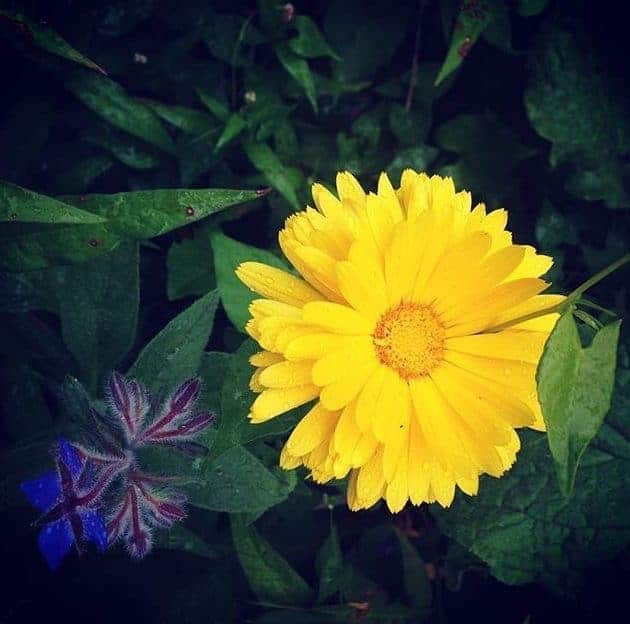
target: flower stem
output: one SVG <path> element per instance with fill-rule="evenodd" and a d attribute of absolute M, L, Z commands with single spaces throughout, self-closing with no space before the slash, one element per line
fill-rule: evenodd
<path fill-rule="evenodd" d="M 548 308 L 533 312 L 511 320 L 491 328 L 493 332 L 497 332 L 526 321 L 553 313 L 561 313 L 575 304 L 586 291 L 601 281 L 610 274 L 630 261 L 630 253 L 627 253 L 610 264 L 598 272 L 575 289 L 562 301 Z"/>

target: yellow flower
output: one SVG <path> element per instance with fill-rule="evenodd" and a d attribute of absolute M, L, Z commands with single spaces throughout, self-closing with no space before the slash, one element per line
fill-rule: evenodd
<path fill-rule="evenodd" d="M 256 369 L 250 385 L 258 394 L 250 412 L 251 423 L 262 423 L 306 402 L 317 401 L 289 436 L 279 462 L 286 470 L 305 464 L 314 480 L 321 483 L 350 474 L 347 502 L 352 510 L 368 508 L 384 497 L 391 512 L 400 511 L 407 501 L 451 504 L 456 486 L 472 496 L 477 492 L 479 474 L 502 475 L 513 463 L 520 444 L 515 428 L 545 429 L 536 392 L 535 372 L 545 342 L 558 316 L 552 313 L 496 331 L 492 329 L 559 302 L 562 296 L 539 294 L 549 285 L 539 277 L 549 269 L 553 259 L 540 255 L 531 246 L 513 245 L 505 209 L 487 213 L 482 203 L 471 210 L 471 194 L 455 191 L 453 180 L 405 170 L 396 191 L 385 174 L 380 175 L 377 194 L 366 194 L 351 173 L 337 175 L 338 198 L 317 183 L 311 189 L 316 207 L 290 216 L 279 236 L 280 247 L 302 278 L 260 263 L 246 262 L 237 268 L 239 279 L 264 298 L 252 302 L 247 330 L 263 349 L 250 359 Z"/>

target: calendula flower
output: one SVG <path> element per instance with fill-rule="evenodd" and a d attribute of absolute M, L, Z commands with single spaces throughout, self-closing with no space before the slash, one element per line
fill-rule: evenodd
<path fill-rule="evenodd" d="M 259 424 L 307 402 L 316 402 L 291 433 L 279 462 L 285 470 L 305 465 L 320 484 L 349 474 L 348 503 L 352 510 L 368 508 L 384 497 L 391 512 L 399 511 L 409 499 L 414 504 L 437 501 L 444 506 L 451 504 L 456 486 L 471 496 L 477 492 L 480 473 L 500 477 L 513 463 L 519 448 L 518 427 L 545 429 L 536 392 L 535 372 L 546 340 L 558 316 L 553 313 L 505 327 L 512 321 L 559 303 L 561 296 L 539 294 L 549 286 L 539 277 L 549 270 L 553 259 L 537 254 L 533 247 L 513 244 L 505 209 L 487 213 L 483 203 L 471 209 L 471 194 L 456 191 L 452 179 L 405 170 L 399 189 L 394 189 L 385 173 L 380 176 L 377 194 L 367 194 L 349 172 L 337 175 L 337 197 L 317 183 L 312 190 L 315 207 L 290 216 L 279 236 L 280 247 L 301 277 L 260 263 L 246 262 L 237 268 L 239 279 L 264 298 L 252 301 L 247 331 L 263 348 L 250 359 L 255 368 L 250 387 L 259 394 L 251 407 L 250 422 Z"/>

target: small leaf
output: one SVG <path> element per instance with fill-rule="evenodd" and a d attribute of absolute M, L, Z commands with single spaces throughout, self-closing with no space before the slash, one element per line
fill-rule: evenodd
<path fill-rule="evenodd" d="M 196 232 L 193 239 L 186 239 L 172 244 L 168 251 L 167 258 L 167 294 L 170 301 L 193 295 L 197 296 L 202 295 L 216 287 L 212 254 L 209 238 L 206 231 Z"/>
<path fill-rule="evenodd" d="M 110 373 L 134 344 L 136 334 L 139 300 L 139 260 L 137 243 L 126 243 L 111 252 L 84 264 L 58 268 L 56 290 L 64 342 L 77 361 L 83 378 L 90 389 L 95 391 L 106 375 Z"/>
<path fill-rule="evenodd" d="M 125 165 L 132 168 L 141 170 L 150 169 L 158 165 L 160 160 L 151 147 L 136 138 L 109 125 L 104 124 L 88 128 L 81 137 L 82 141 L 98 146 L 108 151 L 116 158 Z"/>
<path fill-rule="evenodd" d="M 80 193 L 85 191 L 96 180 L 102 175 L 114 166 L 114 161 L 108 156 L 103 154 L 93 156 L 84 158 L 55 177 L 54 183 L 54 187 L 57 192 L 64 193 Z"/>
<path fill-rule="evenodd" d="M 424 563 L 416 549 L 402 532 L 397 530 L 396 533 L 400 545 L 403 568 L 403 578 L 405 587 L 405 591 L 411 605 L 420 612 L 425 614 L 429 611 L 432 601 L 432 590 L 430 582 L 427 576 Z"/>
<path fill-rule="evenodd" d="M 296 55 L 286 43 L 282 43 L 275 46 L 276 54 L 280 62 L 297 83 L 302 87 L 315 113 L 318 111 L 317 100 L 317 96 L 314 79 L 307 62 L 303 59 Z"/>
<path fill-rule="evenodd" d="M 213 231 L 210 236 L 210 240 L 213 252 L 217 283 L 222 303 L 230 320 L 242 332 L 249 318 L 248 306 L 250 302 L 258 296 L 247 288 L 237 277 L 235 271 L 239 264 L 246 261 L 255 261 L 264 263 L 286 270 L 287 266 L 271 252 L 253 247 L 234 240 L 217 231 Z"/>
<path fill-rule="evenodd" d="M 207 114 L 195 109 L 187 107 L 167 105 L 158 101 L 146 99 L 142 99 L 141 102 L 145 104 L 156 114 L 164 120 L 186 133 L 193 135 L 198 135 L 207 134 L 217 127 L 215 120 Z"/>
<path fill-rule="evenodd" d="M 314 58 L 324 56 L 328 56 L 337 60 L 342 60 L 332 49 L 325 40 L 318 27 L 314 21 L 309 17 L 305 15 L 296 15 L 292 21 L 292 26 L 298 30 L 298 36 L 289 40 L 288 44 L 292 51 L 301 56 L 307 58 Z"/>
<path fill-rule="evenodd" d="M 232 113 L 227 120 L 226 125 L 215 146 L 215 151 L 219 150 L 239 135 L 247 126 L 247 124 L 243 118 L 237 113 Z"/>
<path fill-rule="evenodd" d="M 5 19 L 14 25 L 20 33 L 24 34 L 26 38 L 42 49 L 48 52 L 69 60 L 106 75 L 105 70 L 79 52 L 69 44 L 59 35 L 53 30 L 43 25 L 32 20 L 20 13 L 12 10 L 4 9 L 0 9 L 0 18 Z"/>
<path fill-rule="evenodd" d="M 83 72 L 72 74 L 66 83 L 67 88 L 86 106 L 115 126 L 154 145 L 159 148 L 171 154 L 175 154 L 175 146 L 170 136 L 152 110 L 140 101 L 128 95 L 126 91 L 119 85 L 111 80 L 93 73 Z"/>
<path fill-rule="evenodd" d="M 227 122 L 230 115 L 230 112 L 227 106 L 215 98 L 197 88 L 197 94 L 202 102 L 220 121 Z"/>
<path fill-rule="evenodd" d="M 316 562 L 316 568 L 318 573 L 319 583 L 319 587 L 317 599 L 319 605 L 340 591 L 344 578 L 345 568 L 339 540 L 338 532 L 335 526 L 332 524 L 330 533 L 317 553 Z"/>
<path fill-rule="evenodd" d="M 606 414 L 610 408 L 615 374 L 617 344 L 621 321 L 614 322 L 604 327 L 595 335 L 590 346 L 583 348 L 572 312 L 568 310 L 558 321 L 547 342 L 537 372 L 538 393 L 547 430 L 547 437 L 555 465 L 560 489 L 566 497 L 572 493 L 578 466 L 584 452 L 599 430 Z"/>
<path fill-rule="evenodd" d="M 296 605 L 303 604 L 309 601 L 312 595 L 312 590 L 304 580 L 259 534 L 253 526 L 247 526 L 242 519 L 232 516 L 231 521 L 232 535 L 235 549 L 239 560 L 251 588 L 259 599 L 287 605 Z"/>
<path fill-rule="evenodd" d="M 104 217 L 85 211 L 47 196 L 23 188 L 0 180 L 0 221 L 21 222 L 78 224 L 83 223 L 102 223 L 106 221 Z"/>
<path fill-rule="evenodd" d="M 186 379 L 196 375 L 201 365 L 202 355 L 214 323 L 214 317 L 218 301 L 217 291 L 212 291 L 198 300 L 173 319 L 146 345 L 128 372 L 128 376 L 136 378 L 144 383 L 153 392 L 172 388 Z"/>
<path fill-rule="evenodd" d="M 418 146 L 396 151 L 397 155 L 387 168 L 387 173 L 392 181 L 396 186 L 400 179 L 403 171 L 408 168 L 412 168 L 416 171 L 429 171 L 431 165 L 435 160 L 439 153 L 438 149 L 430 145 L 418 145 Z"/>
<path fill-rule="evenodd" d="M 187 552 L 208 559 L 218 559 L 223 553 L 209 544 L 193 531 L 179 524 L 176 524 L 167 531 L 159 531 L 156 536 L 155 548 L 169 550 L 177 550 Z"/>
<path fill-rule="evenodd" d="M 297 196 L 294 183 L 287 174 L 287 168 L 280 160 L 276 154 L 266 143 L 249 142 L 244 144 L 244 149 L 247 156 L 256 168 L 265 175 L 269 183 L 280 192 L 283 196 L 295 210 L 300 210 L 300 202 Z"/>
<path fill-rule="evenodd" d="M 105 218 L 112 229 L 118 232 L 122 238 L 135 238 L 140 240 L 158 236 L 221 211 L 231 206 L 255 199 L 259 196 L 256 191 L 225 189 L 164 189 L 111 194 L 94 194 L 77 197 L 65 197 L 64 200 Z"/>
<path fill-rule="evenodd" d="M 484 3 L 470 2 L 465 2 L 461 5 L 453 27 L 451 39 L 446 57 L 438 74 L 435 81 L 436 87 L 457 68 L 466 57 L 477 40 L 494 18 L 500 0 L 488 0 Z"/>

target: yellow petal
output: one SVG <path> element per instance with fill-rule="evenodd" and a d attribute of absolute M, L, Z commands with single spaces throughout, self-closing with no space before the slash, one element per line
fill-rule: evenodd
<path fill-rule="evenodd" d="M 316 385 L 325 386 L 335 381 L 344 377 L 356 366 L 361 364 L 364 360 L 371 359 L 375 359 L 374 350 L 371 338 L 367 336 L 362 336 L 353 343 L 352 348 L 341 351 L 335 351 L 326 355 L 314 364 L 312 374 L 312 380 Z"/>
<path fill-rule="evenodd" d="M 344 334 L 371 334 L 374 324 L 354 310 L 346 306 L 328 302 L 318 301 L 305 305 L 303 309 L 303 319 L 307 322 L 318 326 L 335 333 Z"/>
<path fill-rule="evenodd" d="M 356 492 L 358 497 L 362 502 L 362 508 L 368 507 L 375 503 L 383 494 L 385 487 L 385 483 L 382 466 L 383 454 L 382 448 L 379 448 L 368 462 L 360 468 L 356 485 Z"/>
<path fill-rule="evenodd" d="M 283 361 L 271 365 L 264 369 L 257 380 L 264 386 L 271 388 L 285 388 L 310 384 L 311 380 L 313 363 L 308 361 L 294 362 Z"/>
<path fill-rule="evenodd" d="M 446 339 L 445 346 L 447 350 L 460 352 L 478 356 L 522 361 L 537 364 L 542 354 L 545 342 L 549 336 L 545 333 L 514 330 L 514 331 L 508 330 L 496 333 L 489 333 L 455 337 Z"/>
<path fill-rule="evenodd" d="M 303 456 L 312 451 L 330 438 L 334 430 L 340 414 L 325 409 L 319 401 L 301 420 L 291 434 L 286 443 L 287 452 L 294 456 Z"/>
<path fill-rule="evenodd" d="M 280 269 L 256 262 L 244 262 L 236 269 L 236 273 L 240 280 L 252 290 L 265 297 L 299 307 L 308 302 L 320 300 L 322 296 L 304 281 Z"/>
<path fill-rule="evenodd" d="M 252 406 L 250 418 L 253 423 L 257 423 L 264 422 L 276 416 L 310 401 L 319 395 L 320 389 L 316 386 L 310 384 L 288 388 L 275 388 L 266 390 L 257 397 Z"/>
<path fill-rule="evenodd" d="M 388 303 L 386 292 L 369 281 L 367 275 L 351 262 L 338 262 L 336 267 L 338 286 L 341 293 L 350 306 L 361 313 L 364 317 L 372 322 L 376 322 L 381 314 L 387 309 Z"/>
<path fill-rule="evenodd" d="M 266 367 L 281 361 L 284 359 L 282 354 L 270 352 L 271 351 L 262 351 L 252 355 L 249 359 L 249 361 L 252 365 L 262 367 Z"/>
<path fill-rule="evenodd" d="M 355 344 L 363 341 L 364 336 L 351 336 L 336 334 L 316 332 L 294 338 L 287 344 L 284 350 L 285 357 L 289 360 L 311 359 L 315 360 L 320 359 L 329 354 L 342 350 L 348 350 L 352 351 Z"/>
<path fill-rule="evenodd" d="M 321 401 L 330 409 L 341 409 L 356 397 L 365 384 L 370 375 L 378 365 L 376 358 L 370 358 L 357 364 L 349 369 L 345 375 L 327 386 L 321 392 Z"/>

